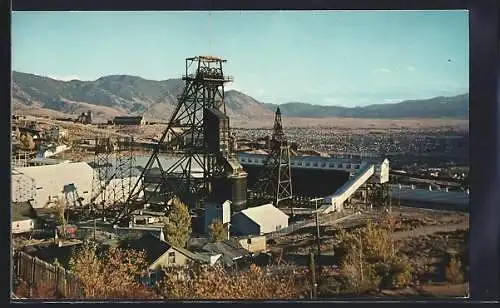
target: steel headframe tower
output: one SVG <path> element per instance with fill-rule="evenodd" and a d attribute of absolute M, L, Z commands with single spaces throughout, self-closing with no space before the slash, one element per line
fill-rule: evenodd
<path fill-rule="evenodd" d="M 207 146 L 207 130 L 204 124 L 204 119 L 211 113 L 217 113 L 222 117 L 227 117 L 224 101 L 224 84 L 232 81 L 233 77 L 223 76 L 223 64 L 226 60 L 211 56 L 200 56 L 186 59 L 186 70 L 183 78 L 185 85 L 183 92 L 178 99 L 178 103 L 167 126 L 154 149 L 138 180 L 133 188 L 123 208 L 117 216 L 116 222 L 128 216 L 132 211 L 147 203 L 154 205 L 166 206 L 169 199 L 176 196 L 191 205 L 196 204 L 212 193 L 212 181 L 214 177 L 223 172 L 224 167 L 221 158 L 222 149 L 229 149 L 229 133 L 218 136 L 219 150 L 216 151 Z M 164 166 L 165 160 L 160 159 L 160 152 L 175 155 L 175 162 L 169 166 Z M 138 197 L 143 191 L 143 198 Z"/>
<path fill-rule="evenodd" d="M 94 162 L 93 171 L 92 192 L 90 202 L 93 206 L 93 210 L 104 210 L 108 197 L 107 186 L 114 176 L 111 164 L 111 156 L 113 152 L 113 147 L 111 139 L 108 137 L 98 137 L 94 139 L 88 139 L 87 142 L 93 142 L 95 147 L 94 157 L 93 164 Z M 94 204 L 97 199 L 99 199 L 99 204 Z"/>
<path fill-rule="evenodd" d="M 280 108 L 278 107 L 276 111 L 272 137 L 270 141 L 270 152 L 264 163 L 263 169 L 256 183 L 256 188 L 254 192 L 257 199 L 269 199 L 273 200 L 276 207 L 281 200 L 292 199 L 293 195 L 292 190 L 291 167 L 290 162 L 290 147 L 287 139 L 283 131 Z"/>

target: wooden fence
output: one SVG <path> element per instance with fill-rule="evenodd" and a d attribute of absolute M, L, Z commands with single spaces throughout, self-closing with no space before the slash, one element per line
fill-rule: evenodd
<path fill-rule="evenodd" d="M 83 298 L 83 288 L 79 280 L 69 271 L 59 266 L 55 266 L 35 257 L 33 257 L 23 252 L 16 252 L 14 255 L 13 262 L 14 270 L 13 272 L 16 277 L 28 283 L 31 290 L 38 287 L 49 288 L 60 294 L 65 298 Z"/>

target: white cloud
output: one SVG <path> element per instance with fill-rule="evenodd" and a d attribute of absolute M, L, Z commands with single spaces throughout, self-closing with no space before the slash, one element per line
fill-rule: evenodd
<path fill-rule="evenodd" d="M 385 104 L 391 104 L 398 103 L 402 101 L 403 101 L 403 99 L 395 98 L 391 98 L 387 99 L 384 99 L 383 102 Z"/>
<path fill-rule="evenodd" d="M 407 66 L 407 70 L 411 72 L 415 72 L 416 69 L 412 66 Z"/>
<path fill-rule="evenodd" d="M 377 68 L 379 69 L 375 69 L 371 72 L 378 73 L 391 73 L 392 71 L 391 69 L 385 68 Z"/>
<path fill-rule="evenodd" d="M 76 75 L 56 76 L 58 75 L 48 75 L 48 77 L 54 79 L 63 81 L 80 80 L 84 80 L 84 79 Z"/>

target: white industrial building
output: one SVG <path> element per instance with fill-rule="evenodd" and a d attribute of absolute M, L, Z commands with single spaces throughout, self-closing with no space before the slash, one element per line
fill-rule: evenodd
<path fill-rule="evenodd" d="M 91 198 L 93 175 L 93 170 L 86 162 L 70 162 L 51 165 L 35 166 L 18 168 L 13 171 L 12 192 L 12 197 L 13 201 L 19 202 L 31 200 L 34 208 L 40 208 L 53 206 L 57 200 L 67 200 L 72 202 L 79 198 L 83 204 L 87 204 Z"/>
<path fill-rule="evenodd" d="M 248 208 L 232 215 L 231 220 L 231 230 L 236 233 L 243 235 L 261 235 L 277 231 L 282 229 L 288 227 L 288 222 L 289 216 L 271 204 L 267 204 L 259 206 Z"/>

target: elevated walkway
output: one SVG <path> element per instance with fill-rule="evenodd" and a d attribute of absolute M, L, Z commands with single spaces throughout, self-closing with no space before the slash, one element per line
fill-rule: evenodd
<path fill-rule="evenodd" d="M 318 213 L 328 213 L 342 207 L 343 203 L 350 197 L 364 184 L 374 175 L 375 171 L 375 165 L 371 164 L 364 167 L 343 185 L 332 195 L 328 196 L 324 198 L 325 202 L 320 208 L 317 209 Z"/>

